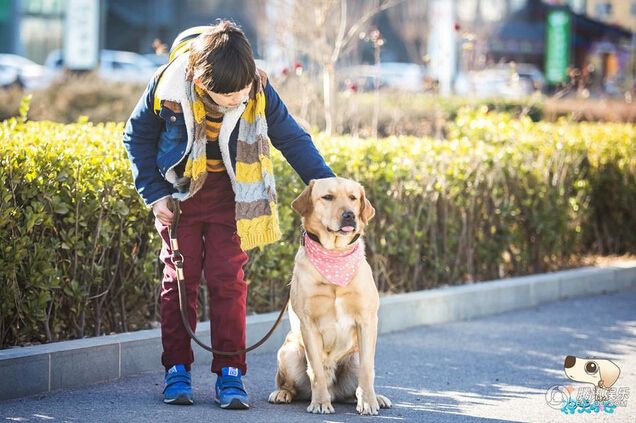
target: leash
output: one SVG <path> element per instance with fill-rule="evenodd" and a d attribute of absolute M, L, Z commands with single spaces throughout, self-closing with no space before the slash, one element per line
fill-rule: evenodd
<path fill-rule="evenodd" d="M 244 354 L 254 350 L 260 346 L 271 337 L 281 322 L 289 305 L 290 297 L 290 292 L 288 291 L 287 298 L 285 304 L 273 326 L 267 334 L 259 341 L 248 348 L 234 352 L 228 352 L 216 350 L 206 345 L 196 336 L 189 323 L 187 311 L 187 306 L 184 271 L 184 259 L 180 252 L 177 237 L 177 228 L 179 220 L 180 210 L 179 201 L 172 198 L 173 210 L 173 219 L 172 224 L 169 229 L 170 243 L 172 254 L 171 258 L 176 270 L 178 289 L 180 310 L 184 326 L 190 337 L 199 345 L 204 349 L 218 355 L 230 356 Z"/>

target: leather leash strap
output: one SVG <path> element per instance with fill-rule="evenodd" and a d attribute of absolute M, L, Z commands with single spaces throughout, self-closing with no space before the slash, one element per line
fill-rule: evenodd
<path fill-rule="evenodd" d="M 187 311 L 187 306 L 184 271 L 184 259 L 180 252 L 177 237 L 177 229 L 179 220 L 180 210 L 179 201 L 172 198 L 173 211 L 173 221 L 169 228 L 170 244 L 172 254 L 171 258 L 176 270 L 178 286 L 179 302 L 182 319 L 186 330 L 191 338 L 204 349 L 218 355 L 230 356 L 243 354 L 252 351 L 260 346 L 271 337 L 281 322 L 289 305 L 290 297 L 290 293 L 288 292 L 285 304 L 272 328 L 262 339 L 250 347 L 240 351 L 232 352 L 218 351 L 204 344 L 194 333 L 190 326 Z"/>

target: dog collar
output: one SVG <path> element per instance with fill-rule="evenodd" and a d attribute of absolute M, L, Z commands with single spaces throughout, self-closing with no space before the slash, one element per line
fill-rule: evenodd
<path fill-rule="evenodd" d="M 322 242 L 321 244 L 319 237 L 316 234 L 308 232 L 302 228 L 301 229 L 302 236 L 301 239 L 301 245 L 305 246 L 305 242 L 304 238 L 306 234 L 311 240 L 322 246 Z M 353 244 L 359 239 L 361 234 L 357 233 L 352 239 L 349 243 L 348 245 L 352 245 Z"/>
<path fill-rule="evenodd" d="M 304 244 L 308 258 L 324 278 L 333 284 L 343 287 L 347 286 L 357 271 L 364 255 L 359 243 L 350 250 L 346 251 L 333 251 L 325 249 L 321 244 L 310 237 L 309 233 L 305 232 L 304 237 Z"/>

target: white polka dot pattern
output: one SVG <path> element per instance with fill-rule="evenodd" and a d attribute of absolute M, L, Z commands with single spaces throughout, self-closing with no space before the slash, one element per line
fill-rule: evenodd
<path fill-rule="evenodd" d="M 357 271 L 363 256 L 363 252 L 360 248 L 360 244 L 358 242 L 353 249 L 346 251 L 331 251 L 326 249 L 316 242 L 312 240 L 305 233 L 305 248 L 309 259 L 317 269 L 330 283 L 344 287 L 349 283 Z"/>

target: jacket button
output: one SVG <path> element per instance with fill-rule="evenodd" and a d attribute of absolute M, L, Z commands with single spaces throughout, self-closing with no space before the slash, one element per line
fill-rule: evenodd
<path fill-rule="evenodd" d="M 175 116 L 171 116 L 170 119 L 170 121 L 174 123 L 175 121 L 176 123 L 176 118 Z"/>

